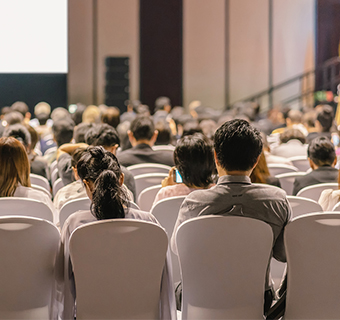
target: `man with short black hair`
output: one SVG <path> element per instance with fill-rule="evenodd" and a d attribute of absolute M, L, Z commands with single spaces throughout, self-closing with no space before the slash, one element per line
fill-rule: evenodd
<path fill-rule="evenodd" d="M 285 262 L 286 257 L 283 239 L 283 231 L 291 216 L 291 209 L 285 193 L 282 189 L 264 184 L 252 184 L 249 176 L 258 162 L 263 146 L 260 132 L 244 120 L 237 119 L 226 122 L 218 128 L 214 136 L 215 162 L 219 177 L 217 185 L 209 189 L 194 191 L 187 196 L 180 209 L 171 240 L 172 250 L 176 253 L 175 235 L 179 226 L 185 221 L 198 216 L 208 215 L 241 216 L 262 220 L 271 226 L 273 233 L 273 246 L 272 251 L 274 259 Z M 274 295 L 270 279 L 268 266 L 267 273 L 264 311 L 265 315 L 271 305 Z"/>
<path fill-rule="evenodd" d="M 172 166 L 174 165 L 173 154 L 168 152 L 156 151 L 153 150 L 152 147 L 154 145 L 157 138 L 158 132 L 155 128 L 154 123 L 151 117 L 141 116 L 137 116 L 132 122 L 128 134 L 132 147 L 133 148 L 118 152 L 117 157 L 120 164 L 127 167 L 135 164 L 144 163 L 158 163 L 167 165 Z"/>
<path fill-rule="evenodd" d="M 296 178 L 294 182 L 293 195 L 296 195 L 299 191 L 305 187 L 321 183 L 336 183 L 338 178 L 338 170 L 334 166 L 336 165 L 337 159 L 334 147 L 331 141 L 326 137 L 318 137 L 311 141 L 308 147 L 307 153 L 312 172 L 308 173 L 305 175 Z"/>

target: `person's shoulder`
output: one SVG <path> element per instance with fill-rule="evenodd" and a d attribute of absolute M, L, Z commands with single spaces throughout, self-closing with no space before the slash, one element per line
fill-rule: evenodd
<path fill-rule="evenodd" d="M 137 209 L 129 207 L 128 207 L 125 212 L 126 213 L 125 216 L 126 219 L 134 219 L 144 221 L 152 222 L 158 224 L 158 222 L 154 216 L 151 213 Z"/>
<path fill-rule="evenodd" d="M 287 199 L 287 195 L 285 191 L 281 188 L 277 186 L 261 183 L 254 183 L 252 184 L 251 185 L 253 190 L 255 190 L 262 193 L 263 194 L 272 199 L 279 200 L 285 200 Z"/>

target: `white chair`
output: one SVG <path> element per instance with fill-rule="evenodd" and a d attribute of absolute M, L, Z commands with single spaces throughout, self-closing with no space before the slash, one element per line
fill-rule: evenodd
<path fill-rule="evenodd" d="M 295 178 L 307 174 L 304 172 L 288 172 L 290 173 L 285 173 L 274 176 L 280 180 L 281 188 L 285 190 L 287 194 L 288 195 L 292 195 L 293 191 Z"/>
<path fill-rule="evenodd" d="M 65 203 L 61 208 L 59 214 L 59 218 L 60 228 L 61 230 L 63 226 L 68 217 L 75 212 L 81 210 L 90 210 L 91 202 L 91 200 L 87 197 L 83 197 L 85 198 L 82 198 L 71 200 Z"/>
<path fill-rule="evenodd" d="M 268 168 L 271 175 L 274 176 L 285 173 L 292 172 L 296 172 L 300 171 L 296 167 L 284 164 L 280 164 L 272 163 L 273 164 L 268 164 Z"/>
<path fill-rule="evenodd" d="M 180 207 L 186 196 L 179 196 L 177 197 L 172 197 L 165 199 L 163 199 L 158 202 L 152 207 L 151 212 L 156 218 L 160 224 L 164 227 L 167 233 L 169 241 L 170 241 L 173 231 L 178 215 Z M 172 251 L 171 253 L 172 265 L 173 279 L 174 283 L 175 283 L 181 280 L 180 270 L 178 258 Z"/>
<path fill-rule="evenodd" d="M 333 207 L 332 211 L 340 211 L 340 202 L 339 202 Z"/>
<path fill-rule="evenodd" d="M 52 147 L 48 149 L 47 149 L 44 154 L 45 155 L 46 155 L 56 152 L 58 148 L 56 147 Z"/>
<path fill-rule="evenodd" d="M 328 212 L 314 213 L 301 216 L 295 219 L 286 226 L 284 239 L 287 257 L 288 271 L 288 275 L 285 319 L 339 319 L 340 311 L 340 305 L 337 300 L 340 295 L 340 274 L 339 270 L 340 260 L 340 252 L 339 248 L 340 238 L 340 213 Z"/>
<path fill-rule="evenodd" d="M 44 192 L 45 194 L 49 196 L 50 199 L 52 199 L 52 195 L 50 191 L 48 191 L 43 187 L 39 185 L 31 184 L 31 188 Z"/>
<path fill-rule="evenodd" d="M 60 239 L 59 230 L 51 223 L 41 219 L 13 216 L 11 217 L 0 217 L 0 249 L 2 261 L 0 265 L 0 319 L 52 319 L 52 304 L 55 297 L 55 282 L 54 273 L 55 261 L 59 246 Z"/>
<path fill-rule="evenodd" d="M 128 204 L 129 207 L 134 209 L 141 210 L 139 206 L 134 202 L 133 201 L 129 201 Z"/>
<path fill-rule="evenodd" d="M 170 166 L 161 164 L 153 163 L 142 163 L 140 164 L 132 165 L 126 168 L 135 176 L 142 174 L 153 173 L 164 173 L 168 174 L 171 168 Z"/>
<path fill-rule="evenodd" d="M 309 198 L 307 198 L 296 196 L 287 196 L 287 198 L 292 208 L 293 218 L 304 214 L 316 212 L 322 212 L 323 210 L 320 204 L 316 201 Z"/>
<path fill-rule="evenodd" d="M 53 194 L 54 197 L 58 191 L 64 186 L 64 184 L 61 178 L 58 178 L 54 183 L 52 188 Z"/>
<path fill-rule="evenodd" d="M 49 179 L 51 180 L 51 176 L 53 171 L 57 168 L 57 160 L 54 160 L 49 166 L 48 171 L 49 175 Z"/>
<path fill-rule="evenodd" d="M 245 217 L 229 216 L 205 216 L 188 220 L 179 227 L 176 235 L 176 239 L 181 269 L 183 290 L 182 297 L 182 319 L 263 319 L 264 296 L 266 272 L 272 248 L 273 234 L 270 226 L 262 221 Z"/>
<path fill-rule="evenodd" d="M 43 177 L 36 174 L 30 173 L 30 177 L 31 183 L 32 184 L 38 185 L 44 188 L 50 193 L 50 189 L 51 191 L 50 185 L 47 179 Z"/>
<path fill-rule="evenodd" d="M 153 150 L 157 151 L 161 150 L 159 151 L 173 151 L 175 150 L 175 146 L 171 145 L 154 145 L 152 148 Z"/>
<path fill-rule="evenodd" d="M 153 204 L 155 197 L 160 189 L 162 188 L 162 185 L 160 184 L 158 185 L 156 185 L 146 188 L 139 194 L 137 203 L 138 203 L 141 210 L 149 212 Z"/>
<path fill-rule="evenodd" d="M 135 176 L 136 194 L 136 198 L 138 199 L 140 193 L 145 189 L 151 186 L 157 185 L 161 184 L 162 180 L 169 175 L 165 173 L 150 173 L 148 174 L 143 174 Z"/>
<path fill-rule="evenodd" d="M 164 268 L 168 242 L 165 231 L 157 225 L 149 222 L 126 219 L 113 219 L 86 224 L 76 229 L 70 237 L 70 254 L 75 278 L 76 290 L 77 319 L 159 319 L 159 311 L 162 273 Z"/>
<path fill-rule="evenodd" d="M 56 168 L 52 171 L 51 176 L 51 185 L 53 186 L 55 182 L 59 177 L 59 175 L 58 168 Z"/>
<path fill-rule="evenodd" d="M 310 165 L 307 156 L 294 156 L 296 157 L 292 157 L 288 158 L 299 171 L 304 172 L 305 172 L 310 169 Z"/>
<path fill-rule="evenodd" d="M 308 198 L 313 200 L 318 201 L 323 190 L 328 189 L 338 190 L 338 183 L 320 183 L 322 184 L 317 184 L 306 187 L 300 190 L 297 194 L 297 196 L 302 197 Z"/>
<path fill-rule="evenodd" d="M 50 208 L 44 203 L 34 199 L 15 197 L 4 197 L 0 199 L 0 216 L 11 216 L 15 215 L 16 216 L 33 217 L 46 220 L 53 222 L 53 214 Z"/>

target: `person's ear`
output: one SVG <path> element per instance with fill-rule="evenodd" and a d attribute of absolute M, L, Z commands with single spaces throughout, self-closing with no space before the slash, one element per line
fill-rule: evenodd
<path fill-rule="evenodd" d="M 137 141 L 136 140 L 131 130 L 128 130 L 127 132 L 129 140 L 132 146 L 135 146 Z"/>
<path fill-rule="evenodd" d="M 337 163 L 337 158 L 336 156 L 332 164 L 332 168 L 333 166 L 334 168 Z"/>
<path fill-rule="evenodd" d="M 116 151 L 119 146 L 118 144 L 115 145 L 108 148 L 107 147 L 107 151 L 108 151 L 113 154 L 116 155 Z"/>
<path fill-rule="evenodd" d="M 158 130 L 155 130 L 152 137 L 151 137 L 150 141 L 152 145 L 156 142 L 158 134 L 159 133 Z"/>
<path fill-rule="evenodd" d="M 123 185 L 125 176 L 123 172 L 122 172 L 119 179 L 119 185 L 122 186 Z"/>
<path fill-rule="evenodd" d="M 77 172 L 77 169 L 76 168 L 72 166 L 73 173 L 76 181 L 77 180 L 80 178 Z"/>
<path fill-rule="evenodd" d="M 312 169 L 313 170 L 315 170 L 317 168 L 314 162 L 308 157 L 309 162 L 310 166 Z"/>

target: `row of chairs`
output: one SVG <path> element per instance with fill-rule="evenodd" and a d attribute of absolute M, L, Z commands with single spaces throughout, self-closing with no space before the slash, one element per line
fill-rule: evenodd
<path fill-rule="evenodd" d="M 259 220 L 242 217 L 205 216 L 186 221 L 178 229 L 176 237 L 183 286 L 182 301 L 182 319 L 262 319 L 263 305 L 263 294 L 267 263 L 271 253 L 272 243 L 272 230 L 267 224 Z M 72 233 L 70 240 L 70 254 L 73 266 L 77 295 L 77 318 L 143 319 L 159 319 L 159 293 L 168 240 L 165 232 L 158 226 L 147 222 L 125 219 L 118 219 L 91 223 L 81 226 Z M 289 268 L 285 319 L 337 319 L 340 313 L 339 298 L 340 277 L 337 266 L 340 262 L 340 213 L 309 213 L 294 219 L 286 226 L 285 243 Z M 0 276 L 3 294 L 0 300 L 0 317 L 29 319 L 40 318 L 51 318 L 54 289 L 54 264 L 60 240 L 59 232 L 54 225 L 44 220 L 19 217 L 0 217 L 0 249 L 7 262 L 0 266 Z"/>

